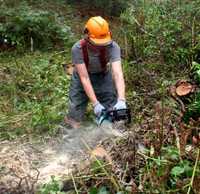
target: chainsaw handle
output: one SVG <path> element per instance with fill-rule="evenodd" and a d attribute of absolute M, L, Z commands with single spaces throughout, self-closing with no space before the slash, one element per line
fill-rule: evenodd
<path fill-rule="evenodd" d="M 107 119 L 108 120 L 112 122 L 124 120 L 126 121 L 126 124 L 130 124 L 131 122 L 131 113 L 129 108 L 125 108 L 127 109 L 120 109 L 116 110 L 118 109 L 106 110 L 106 109 L 102 111 L 102 112 L 99 118 L 97 118 L 98 124 L 99 125 L 101 125 L 103 121 Z"/>
<path fill-rule="evenodd" d="M 108 111 L 105 109 L 103 109 L 99 117 L 97 117 L 97 124 L 100 126 L 103 122 L 104 120 L 108 118 Z"/>
<path fill-rule="evenodd" d="M 112 118 L 112 122 L 123 120 L 124 120 L 128 121 L 125 123 L 130 124 L 131 122 L 131 113 L 129 108 L 124 108 L 126 109 L 117 109 L 108 111 L 108 113 Z"/>

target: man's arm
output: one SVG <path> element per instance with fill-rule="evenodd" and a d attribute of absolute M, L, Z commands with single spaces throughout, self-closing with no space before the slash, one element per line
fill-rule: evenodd
<path fill-rule="evenodd" d="M 94 106 L 98 101 L 97 99 L 93 88 L 88 74 L 85 64 L 76 64 L 75 66 L 76 70 L 79 75 L 80 79 L 86 94 Z"/>
<path fill-rule="evenodd" d="M 121 61 L 114 61 L 116 62 L 112 62 L 112 71 L 115 84 L 118 96 L 118 100 L 125 100 L 125 84 L 123 74 L 121 63 Z"/>

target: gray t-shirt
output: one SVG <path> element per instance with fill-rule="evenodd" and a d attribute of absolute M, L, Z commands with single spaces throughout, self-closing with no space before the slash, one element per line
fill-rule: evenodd
<path fill-rule="evenodd" d="M 91 73 L 98 73 L 102 71 L 101 66 L 101 64 L 99 58 L 100 52 L 97 52 L 92 50 L 88 48 L 89 65 L 88 70 Z M 121 59 L 121 54 L 119 45 L 114 41 L 110 44 L 111 45 L 106 46 L 107 51 L 106 52 L 106 57 L 108 62 L 109 62 L 108 64 L 116 61 L 120 61 Z M 72 63 L 75 65 L 79 64 L 83 64 L 84 62 L 82 50 L 80 43 L 80 41 L 79 41 L 75 43 L 72 48 Z"/>

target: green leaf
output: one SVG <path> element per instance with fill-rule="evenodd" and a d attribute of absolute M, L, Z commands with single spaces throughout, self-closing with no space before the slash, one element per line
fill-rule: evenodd
<path fill-rule="evenodd" d="M 184 168 L 184 173 L 185 171 L 186 176 L 191 177 L 192 175 L 193 169 L 190 162 L 186 160 L 183 160 L 182 164 Z"/>
<path fill-rule="evenodd" d="M 92 187 L 89 191 L 89 194 L 98 194 L 98 189 L 96 187 Z"/>
<path fill-rule="evenodd" d="M 160 159 L 156 159 L 155 162 L 158 166 L 161 166 L 162 163 Z"/>
<path fill-rule="evenodd" d="M 98 194 L 110 194 L 109 190 L 108 192 L 106 188 L 107 187 L 101 187 L 99 191 L 98 190 Z"/>
<path fill-rule="evenodd" d="M 200 64 L 194 61 L 192 63 L 192 69 L 199 69 L 200 68 Z"/>
<path fill-rule="evenodd" d="M 179 176 L 184 173 L 184 168 L 179 166 L 175 166 L 173 169 L 172 167 L 171 174 L 176 177 Z"/>

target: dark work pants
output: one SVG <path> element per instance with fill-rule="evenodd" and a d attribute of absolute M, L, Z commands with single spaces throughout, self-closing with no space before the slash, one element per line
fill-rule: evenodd
<path fill-rule="evenodd" d="M 116 90 L 113 82 L 112 75 L 110 71 L 109 71 L 105 73 L 89 74 L 90 80 L 92 84 L 94 91 L 99 102 L 106 108 L 110 108 L 116 103 L 117 99 Z M 72 76 L 69 94 L 69 104 L 68 117 L 73 119 L 77 121 L 82 121 L 84 117 L 87 106 L 89 100 L 84 90 L 78 74 L 77 72 L 74 72 Z"/>

